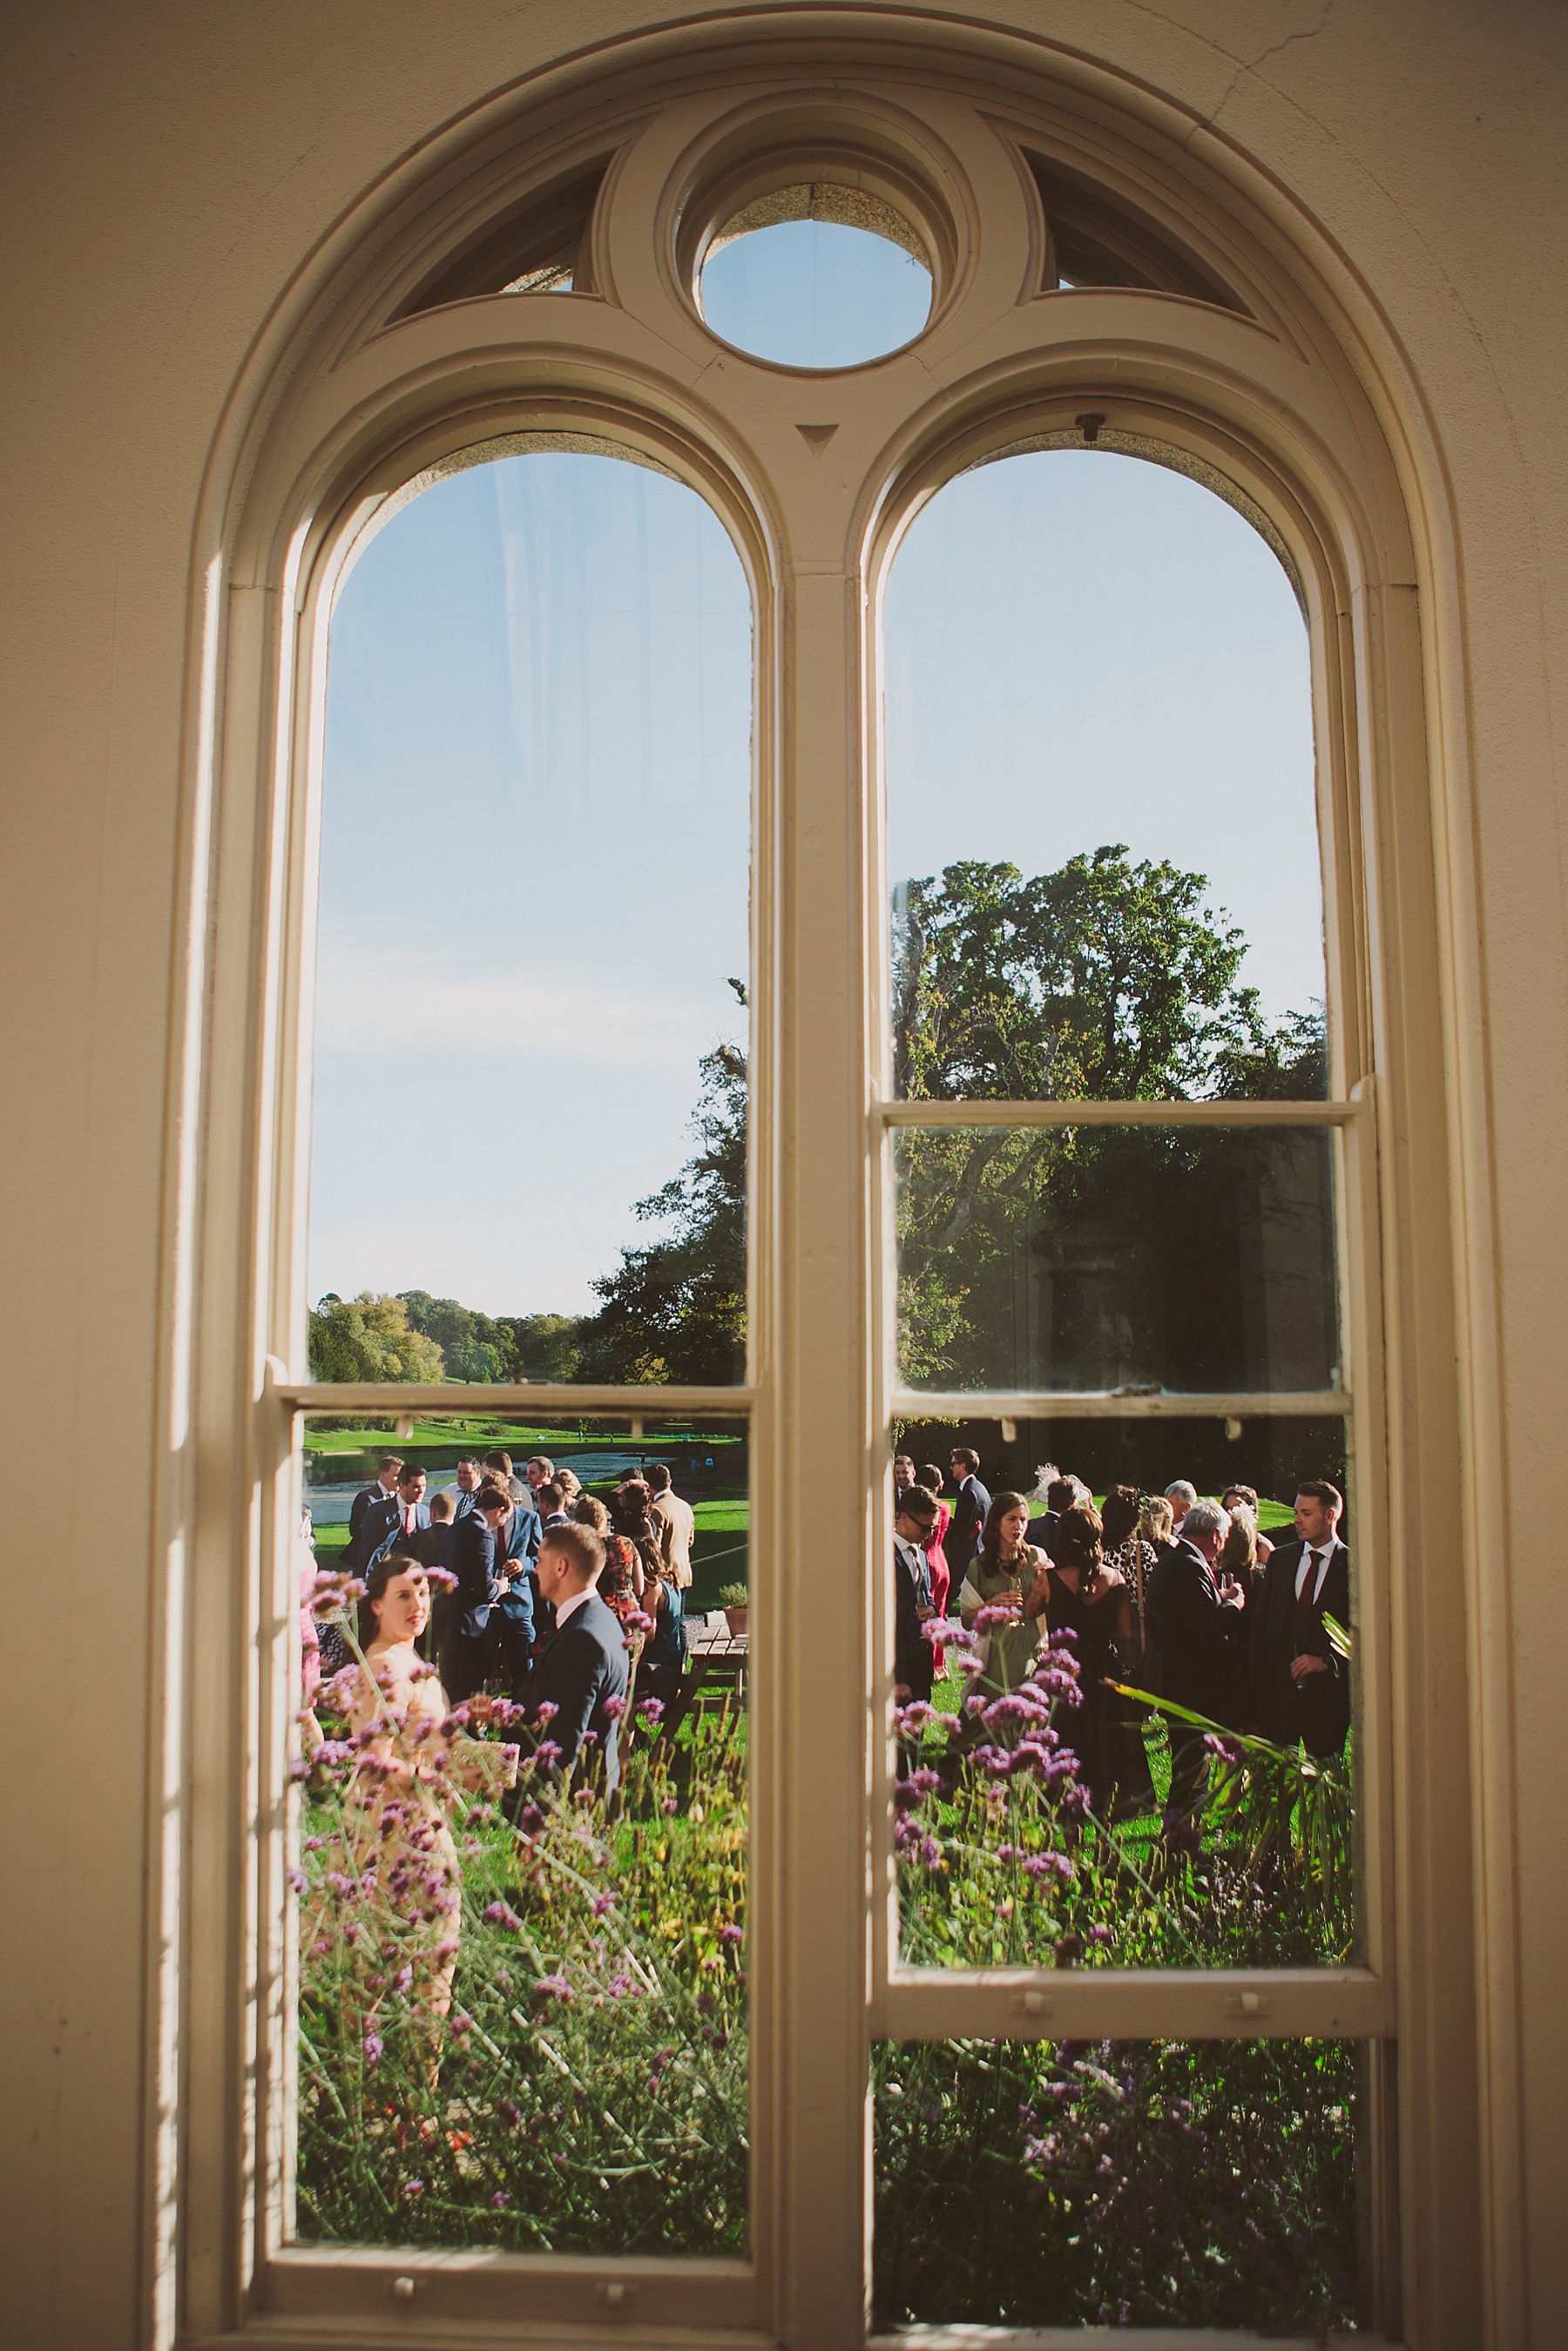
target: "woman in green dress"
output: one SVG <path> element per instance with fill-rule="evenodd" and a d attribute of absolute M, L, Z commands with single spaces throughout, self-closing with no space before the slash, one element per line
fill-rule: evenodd
<path fill-rule="evenodd" d="M 1030 1505 L 1021 1494 L 1002 1490 L 992 1499 L 985 1522 L 980 1548 L 967 1573 L 957 1604 L 965 1630 L 978 1633 L 982 1645 L 982 1667 L 974 1682 L 974 1690 L 988 1700 L 1021 1686 L 1036 1663 L 1046 1632 L 1044 1612 L 1049 1599 L 1046 1553 L 1026 1541 Z M 1005 1609 L 1005 1617 L 992 1614 Z"/>

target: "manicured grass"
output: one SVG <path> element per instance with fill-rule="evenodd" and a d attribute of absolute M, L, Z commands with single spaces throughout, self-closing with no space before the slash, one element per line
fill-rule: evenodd
<path fill-rule="evenodd" d="M 304 1442 L 308 1452 L 322 1454 L 359 1453 L 400 1442 L 423 1447 L 480 1440 L 513 1452 L 520 1446 L 543 1451 L 579 1447 L 619 1448 L 633 1442 L 622 1427 L 597 1426 L 573 1430 L 558 1422 L 545 1426 L 489 1416 L 443 1416 L 415 1420 L 412 1437 L 395 1441 L 388 1425 L 328 1428 L 308 1425 Z M 699 1445 L 710 1451 L 744 1443 L 742 1432 L 663 1431 L 637 1444 L 648 1452 Z"/>

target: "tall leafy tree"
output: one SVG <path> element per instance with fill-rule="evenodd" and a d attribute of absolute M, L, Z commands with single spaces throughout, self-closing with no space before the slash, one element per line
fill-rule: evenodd
<path fill-rule="evenodd" d="M 639 1218 L 670 1225 L 668 1235 L 638 1248 L 622 1249 L 620 1267 L 592 1285 L 603 1303 L 580 1328 L 580 1376 L 607 1382 L 727 1384 L 743 1375 L 746 1321 L 746 1186 L 747 1078 L 746 1057 L 727 1043 L 702 1057 L 701 1092 L 692 1123 L 699 1148 L 674 1179 L 634 1207 Z"/>
<path fill-rule="evenodd" d="M 507 1376 L 511 1351 L 509 1336 L 489 1317 L 449 1299 L 437 1299 L 418 1289 L 399 1294 L 407 1310 L 411 1327 L 440 1345 L 447 1378 L 487 1384 Z"/>
<path fill-rule="evenodd" d="M 365 1291 L 349 1301 L 329 1292 L 308 1314 L 308 1351 L 311 1377 L 319 1381 L 384 1381 L 436 1382 L 445 1376 L 441 1345 L 413 1327 L 403 1298 Z"/>
<path fill-rule="evenodd" d="M 1264 1229 L 1276 1300 L 1294 1296 L 1292 1333 L 1266 1341 L 1303 1364 L 1333 1353 L 1326 1158 L 1314 1143 L 1191 1130 L 973 1130 L 904 1133 L 897 1148 L 901 1369 L 910 1383 L 1018 1386 L 1149 1384 L 1178 1366 L 1181 1384 L 1248 1384 L 1266 1343 L 1242 1303 L 1239 1232 Z M 894 899 L 894 1070 L 905 1096 L 939 1100 L 1297 1098 L 1322 1094 L 1325 1079 L 1322 1015 L 1309 1010 L 1270 1025 L 1253 990 L 1237 984 L 1247 941 L 1207 906 L 1207 877 L 1106 846 L 1030 880 L 1011 865 L 966 862 L 903 886 Z M 1214 1301 L 1207 1320 L 1186 1308 L 1195 1290 Z"/>

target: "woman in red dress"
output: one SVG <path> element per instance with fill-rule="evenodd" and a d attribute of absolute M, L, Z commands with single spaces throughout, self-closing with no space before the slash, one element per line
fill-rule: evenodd
<path fill-rule="evenodd" d="M 952 1518 L 951 1507 L 942 1499 L 943 1472 L 935 1465 L 924 1465 L 916 1473 L 915 1483 L 932 1495 L 936 1503 L 937 1514 L 928 1540 L 923 1547 L 927 1561 L 933 1605 L 938 1619 L 946 1617 L 950 1586 L 950 1571 L 942 1544 Z M 934 1676 L 940 1680 L 945 1675 L 945 1654 L 940 1645 L 933 1644 Z"/>

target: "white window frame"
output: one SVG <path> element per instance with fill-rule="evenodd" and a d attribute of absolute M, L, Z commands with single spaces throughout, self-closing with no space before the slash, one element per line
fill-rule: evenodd
<path fill-rule="evenodd" d="M 197 528 L 183 1102 L 172 1156 L 164 1777 L 155 2169 L 149 2262 L 162 2339 L 380 2340 L 400 2309 L 421 2340 L 606 2339 L 660 2327 L 689 2338 L 858 2346 L 868 2326 L 870 2041 L 877 2034 L 1399 2032 L 1398 2105 L 1385 2067 L 1375 2216 L 1383 2327 L 1458 2346 L 1473 2304 L 1475 2075 L 1455 2083 L 1446 2043 L 1469 1997 L 1475 1882 L 1443 1823 L 1469 1814 L 1458 1470 L 1463 1417 L 1443 1060 L 1444 921 L 1463 895 L 1430 795 L 1411 466 L 1397 386 L 1375 366 L 1325 256 L 1254 174 L 1146 99 L 1008 36 L 841 13 L 840 21 L 653 37 L 505 95 L 421 151 L 340 224 L 291 292 L 238 387 Z M 742 555 L 757 612 L 751 1360 L 741 1389 L 375 1388 L 378 1408 L 747 1409 L 752 1418 L 756 1596 L 752 2241 L 746 2262 L 586 2261 L 287 2246 L 287 1759 L 297 1415 L 366 1400 L 304 1379 L 305 1095 L 326 632 L 334 585 L 357 540 L 434 468 L 516 433 L 595 436 L 670 469 L 710 499 Z M 1069 437 L 1085 411 L 1235 492 L 1288 551 L 1310 613 L 1333 1028 L 1331 1099 L 1292 1113 L 1338 1136 L 1348 1380 L 1355 1405 L 1366 1966 L 1294 1973 L 914 1980 L 892 1962 L 877 1841 L 886 1799 L 886 1429 L 899 1405 L 885 1340 L 887 1137 L 921 1113 L 884 1099 L 884 886 L 876 778 L 876 608 L 899 534 L 943 480 L 998 449 Z M 789 115 L 795 159 L 856 150 L 904 203 L 915 183 L 942 224 L 934 323 L 909 355 L 811 380 L 716 354 L 683 286 L 698 202 Z M 614 150 L 595 226 L 594 294 L 484 297 L 386 324 L 434 262 L 528 187 Z M 1022 155 L 1058 154 L 1199 252 L 1250 316 L 1168 294 L 1088 289 L 1034 298 L 1045 238 Z M 1126 1119 L 1124 1106 L 983 1104 L 965 1121 Z M 1301 1400 L 1247 1396 L 1204 1409 L 1286 1410 Z M 1227 1124 L 1278 1118 L 1279 1106 L 1224 1105 Z M 834 421 L 826 447 L 797 429 Z"/>

